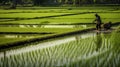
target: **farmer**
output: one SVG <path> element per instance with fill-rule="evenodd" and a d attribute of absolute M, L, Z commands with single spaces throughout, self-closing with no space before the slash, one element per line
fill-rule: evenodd
<path fill-rule="evenodd" d="M 94 21 L 92 21 L 96 23 L 96 28 L 97 30 L 101 30 L 101 22 L 102 24 L 100 16 L 97 14 L 95 14 L 95 18 L 96 17 Z"/>

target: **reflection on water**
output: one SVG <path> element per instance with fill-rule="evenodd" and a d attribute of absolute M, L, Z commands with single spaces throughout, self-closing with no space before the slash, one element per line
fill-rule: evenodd
<path fill-rule="evenodd" d="M 76 41 L 78 41 L 78 42 L 82 39 L 83 39 L 91 37 L 95 37 L 96 35 L 97 34 L 90 32 L 92 33 L 87 33 L 79 35 L 80 34 L 76 35 L 75 36 Z"/>
<path fill-rule="evenodd" d="M 0 25 L 2 27 L 17 27 L 24 28 L 29 27 L 38 28 L 42 27 L 40 28 L 86 28 L 90 25 L 83 25 L 85 24 L 81 25 L 41 25 L 37 24 L 39 25 L 35 24 L 30 24 L 32 25 L 28 24 L 22 24 L 24 25 L 20 24 L 22 25 L 17 24 L 19 25 Z"/>
<path fill-rule="evenodd" d="M 42 25 L 43 28 L 73 28 L 75 26 L 73 25 Z"/>
<path fill-rule="evenodd" d="M 7 50 L 2 52 L 0 52 L 0 67 L 34 67 L 59 67 L 57 66 L 66 67 L 100 67 L 119 67 L 120 57 L 120 53 L 116 53 L 116 55 L 112 50 L 112 45 L 109 38 L 105 38 L 101 37 L 101 34 L 95 33 L 87 33 L 89 34 L 76 35 L 69 37 L 58 39 L 56 39 L 51 41 L 40 43 L 39 43 L 36 45 L 30 45 L 25 47 L 14 49 Z"/>
<path fill-rule="evenodd" d="M 96 51 L 98 51 L 102 45 L 102 37 L 100 32 L 98 32 L 96 33 L 97 37 L 96 35 L 96 42 L 95 40 L 96 46 Z"/>

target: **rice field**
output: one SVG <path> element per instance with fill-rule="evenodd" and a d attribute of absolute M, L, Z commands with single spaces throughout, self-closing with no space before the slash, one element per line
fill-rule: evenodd
<path fill-rule="evenodd" d="M 106 34 L 93 34 L 93 36 L 89 37 L 75 36 L 74 38 L 70 37 L 68 39 L 58 40 L 60 42 L 58 43 L 54 41 L 50 43 L 48 42 L 40 44 L 34 45 L 29 45 L 31 46 L 16 49 L 12 49 L 7 51 L 4 51 L 0 53 L 0 67 L 35 67 L 102 67 L 119 67 L 120 63 L 119 65 L 120 59 L 120 55 L 119 50 L 120 52 L 119 45 L 120 44 L 119 40 L 114 41 L 113 42 L 114 38 L 118 39 L 120 34 L 120 33 L 113 33 L 111 36 L 111 34 L 106 37 Z"/>
<path fill-rule="evenodd" d="M 28 40 L 29 42 L 30 39 L 41 38 L 45 37 L 58 35 L 72 32 L 81 30 L 86 29 L 87 29 L 87 28 L 86 24 L 85 26 L 83 25 L 79 26 L 71 25 L 56 25 L 58 26 L 54 25 L 41 25 L 43 26 L 39 25 L 41 26 L 31 25 L 16 25 L 18 26 L 14 25 L 16 26 L 10 25 L 9 27 L 8 24 L 6 28 L 6 26 L 1 27 L 3 26 L 0 27 L 0 46 L 7 44 L 6 45 L 9 43 L 12 43 L 21 41 Z M 88 28 L 90 28 L 89 26 Z"/>
<path fill-rule="evenodd" d="M 120 42 L 119 40 L 120 36 L 120 29 L 118 24 L 117 26 L 111 27 L 113 28 L 109 31 L 114 31 L 117 27 L 118 26 L 118 30 L 115 31 L 105 35 L 105 31 L 101 31 L 101 33 L 92 31 L 92 33 L 84 34 L 77 34 L 69 36 L 64 36 L 60 38 L 50 39 L 44 41 L 40 41 L 28 43 L 26 43 L 17 47 L 12 47 L 8 49 L 0 49 L 0 67 L 120 67 L 120 46 L 119 48 Z M 11 46 L 7 44 L 12 44 L 20 42 L 29 41 L 33 39 L 43 38 L 48 37 L 54 36 L 61 35 L 78 31 L 82 31 L 82 30 L 95 28 L 95 25 L 92 23 L 95 18 L 94 14 L 97 13 L 101 16 L 103 24 L 104 23 L 111 21 L 112 23 L 116 23 L 120 22 L 120 8 L 118 7 L 62 7 L 45 7 L 35 8 L 33 9 L 28 7 L 24 8 L 18 8 L 13 10 L 13 9 L 10 10 L 0 9 L 0 47 L 3 46 Z"/>
<path fill-rule="evenodd" d="M 0 22 L 1 22 L 0 24 L 6 24 L 10 23 L 14 24 L 18 23 L 16 24 L 33 24 L 31 23 L 38 24 L 44 24 L 42 23 L 47 24 L 68 24 L 83 23 L 92 23 L 92 21 L 93 21 L 95 17 L 94 14 L 97 13 L 101 16 L 103 23 L 110 22 L 108 21 L 114 22 L 112 23 L 119 22 L 120 20 L 119 21 L 120 17 L 120 11 L 119 7 L 115 7 L 117 8 L 113 7 L 109 8 L 101 7 L 95 8 L 97 7 L 92 8 L 94 7 L 86 7 L 82 8 L 81 6 L 81 8 L 77 7 L 79 8 L 75 7 L 71 8 L 69 7 L 63 8 L 57 7 L 59 8 L 41 8 L 33 10 L 34 9 L 24 9 L 8 10 L 4 10 L 0 9 Z M 70 9 L 72 10 L 69 10 Z"/>

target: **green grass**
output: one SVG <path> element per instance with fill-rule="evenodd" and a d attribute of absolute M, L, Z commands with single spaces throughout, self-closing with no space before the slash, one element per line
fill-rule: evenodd
<path fill-rule="evenodd" d="M 64 8 L 58 7 L 59 8 L 53 7 L 53 8 L 48 7 L 42 8 L 41 6 L 41 9 L 24 9 L 8 10 L 4 10 L 0 9 L 0 16 L 1 20 L 0 18 L 1 22 L 0 20 L 1 23 L 0 24 L 9 23 L 15 23 L 22 24 L 20 23 L 25 24 L 23 23 L 28 24 L 40 24 L 45 22 L 49 22 L 51 24 L 67 24 L 82 23 L 91 23 L 94 19 L 95 18 L 94 14 L 97 13 L 100 15 L 104 23 L 105 22 L 109 22 L 107 21 L 115 22 L 119 22 L 120 20 L 120 9 L 115 9 L 115 7 L 97 7 L 99 8 L 95 7 L 82 7 L 76 8 L 78 7 L 72 7 L 70 8 L 73 10 L 68 10 L 70 7 L 62 7 Z M 75 14 L 75 15 L 62 16 L 58 16 L 58 17 L 55 15 L 64 15 L 66 14 Z M 48 16 L 54 16 L 56 17 L 44 18 L 37 18 L 40 17 L 45 17 Z M 82 14 L 78 14 L 76 15 L 76 13 L 84 13 Z M 30 18 L 28 19 L 25 18 Z"/>
<path fill-rule="evenodd" d="M 57 17 L 58 18 L 79 18 L 82 19 L 80 18 L 84 19 L 89 18 L 94 19 L 95 18 L 94 13 L 88 13 L 86 14 L 82 14 L 69 16 Z M 120 17 L 120 13 L 114 13 L 110 12 L 112 13 L 98 13 L 101 17 L 102 18 L 114 18 L 112 19 L 116 18 L 119 18 Z"/>
<path fill-rule="evenodd" d="M 17 24 L 15 23 L 19 24 L 69 24 L 82 23 L 90 23 L 95 19 L 72 19 L 58 18 L 53 19 L 55 18 L 47 18 L 45 19 L 37 19 L 25 20 L 11 21 L 8 22 L 4 21 L 6 22 L 1 22 L 0 24 L 10 24 L 8 23 Z M 48 23 L 46 23 L 46 22 L 47 22 Z"/>
<path fill-rule="evenodd" d="M 47 18 L 49 19 L 45 18 L 47 19 L 39 19 L 25 20 L 12 21 L 8 22 L 1 22 L 0 24 L 11 24 L 9 23 L 14 24 L 69 24 L 82 23 L 92 23 L 94 19 L 95 18 L 88 18 L 84 19 L 83 17 L 83 19 L 77 18 Z M 106 18 L 102 19 L 103 23 L 111 21 L 113 23 L 119 22 L 120 20 L 119 18 Z"/>
<path fill-rule="evenodd" d="M 15 13 L 11 14 L 0 14 L 0 18 L 14 18 L 12 19 L 17 18 L 29 18 L 42 17 L 48 16 L 57 15 L 68 14 L 66 13 Z"/>
<path fill-rule="evenodd" d="M 12 43 L 20 41 L 23 41 L 28 39 L 30 38 L 8 38 L 2 37 L 4 38 L 0 38 L 0 46 L 3 46 L 3 44 L 7 44 L 5 45 Z"/>
<path fill-rule="evenodd" d="M 4 33 L 2 32 L 7 33 L 17 33 L 14 35 L 25 35 L 21 38 L 18 37 L 12 38 L 7 37 L 9 38 L 6 37 L 1 37 L 0 40 L 1 40 L 0 43 L 1 45 L 5 45 L 6 44 L 7 46 L 7 43 L 12 43 L 20 41 L 29 40 L 30 39 L 39 38 L 51 36 L 62 34 L 69 33 L 75 31 L 77 31 L 85 29 L 86 28 L 41 28 L 37 27 L 39 28 L 27 27 L 23 28 L 17 27 L 0 27 L 0 33 Z M 18 33 L 26 33 L 28 34 L 16 34 Z M 36 36 L 35 34 L 31 34 L 31 36 L 29 33 L 36 33 Z M 45 34 L 41 34 L 42 33 L 47 33 Z M 7 34 L 2 34 L 5 35 Z M 40 34 L 38 34 L 39 32 Z M 50 33 L 52 34 L 49 34 Z M 32 36 L 34 37 L 31 37 Z"/>
<path fill-rule="evenodd" d="M 15 67 L 19 65 L 19 66 L 26 67 L 24 66 L 34 67 L 32 66 L 46 67 L 50 66 L 51 67 L 58 67 L 56 66 L 65 67 L 96 67 L 106 67 L 110 66 L 115 67 L 119 67 L 120 58 L 119 53 L 117 50 L 117 52 L 113 52 L 114 48 L 116 49 L 115 45 L 112 45 L 114 44 L 110 42 L 113 41 L 109 38 L 112 36 L 110 36 L 106 38 L 103 34 L 99 35 L 102 37 L 102 42 L 99 48 L 99 44 L 96 43 L 97 37 L 91 37 L 83 39 L 77 40 L 62 44 L 49 47 L 43 48 L 37 47 L 36 50 L 33 49 L 31 47 L 35 47 L 35 45 L 28 47 L 32 49 L 29 49 L 28 52 L 19 53 L 15 53 L 22 50 L 24 50 L 24 48 L 18 49 L 15 50 L 15 49 L 9 51 L 4 61 L 4 57 L 1 57 L 0 60 L 0 65 L 2 67 L 4 62 L 5 66 L 15 66 Z M 114 37 L 119 36 L 120 33 L 116 33 L 119 35 L 114 35 L 116 36 Z M 120 43 L 119 39 L 117 42 L 117 43 L 119 42 Z M 114 43 L 116 42 L 115 40 Z M 25 49 L 26 51 L 26 48 Z"/>
<path fill-rule="evenodd" d="M 8 10 L 0 9 L 0 24 L 67 24 L 84 23 L 92 23 L 92 22 L 95 18 L 94 14 L 97 13 L 101 16 L 103 23 L 105 23 L 111 21 L 112 23 L 119 22 L 120 22 L 120 11 L 119 7 L 35 7 L 34 9 L 26 7 L 27 8 L 20 8 L 13 10 Z M 29 32 L 44 33 L 42 32 L 47 33 L 52 33 L 56 35 L 65 33 L 69 32 L 83 29 L 84 28 L 79 29 L 75 28 L 74 29 L 70 28 L 42 28 L 36 27 L 38 28 L 28 27 L 23 28 L 15 27 L 0 27 L 0 32 Z M 54 16 L 56 17 L 42 18 L 38 18 L 41 17 L 45 17 L 48 16 Z M 1 38 L 1 42 L 3 40 L 7 40 L 6 42 L 10 39 L 7 39 Z M 67 13 L 67 16 L 59 16 L 61 15 L 66 15 Z M 40 37 L 43 37 L 43 35 L 40 35 Z M 75 15 L 70 15 L 70 14 L 74 14 Z M 75 14 L 78 13 L 80 14 Z M 56 16 L 57 14 L 58 16 Z M 117 8 L 119 9 L 116 9 Z M 11 40 L 12 42 L 12 39 Z"/>
<path fill-rule="evenodd" d="M 53 33 L 62 33 L 76 30 L 79 30 L 81 28 L 38 28 L 28 27 L 24 28 L 16 27 L 0 27 L 0 32 L 38 32 L 38 33 L 42 32 L 40 33 L 44 32 L 48 33 L 46 32 L 50 33 L 48 32 Z"/>
<path fill-rule="evenodd" d="M 21 42 L 28 41 L 32 39 L 45 37 L 52 36 L 56 34 L 3 34 L 0 38 L 0 46 L 10 46 L 7 44 L 13 44 L 14 43 Z"/>

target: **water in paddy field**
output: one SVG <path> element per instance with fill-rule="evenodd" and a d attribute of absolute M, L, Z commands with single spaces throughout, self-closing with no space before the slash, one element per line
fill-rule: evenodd
<path fill-rule="evenodd" d="M 86 28 L 91 25 L 82 24 L 80 25 L 52 25 L 54 24 L 49 25 L 45 25 L 33 24 L 18 24 L 16 25 L 0 25 L 2 27 L 14 27 L 27 28 L 25 27 L 29 28 L 27 27 L 40 28 L 78 28 L 79 27 Z"/>
<path fill-rule="evenodd" d="M 119 38 L 119 36 L 113 36 L 111 34 L 107 35 L 109 34 L 94 33 L 92 32 L 93 33 L 79 34 L 73 36 L 65 37 L 62 38 L 49 41 L 40 43 L 38 43 L 31 45 L 19 48 L 6 50 L 0 52 L 0 67 L 119 67 L 120 65 L 120 47 L 119 49 L 120 42 L 118 41 L 113 42 L 114 39 L 114 37 L 117 38 L 115 39 Z M 119 35 L 120 33 L 116 33 L 118 34 L 113 34 L 115 35 Z M 112 36 L 113 37 L 113 39 L 109 38 Z"/>

